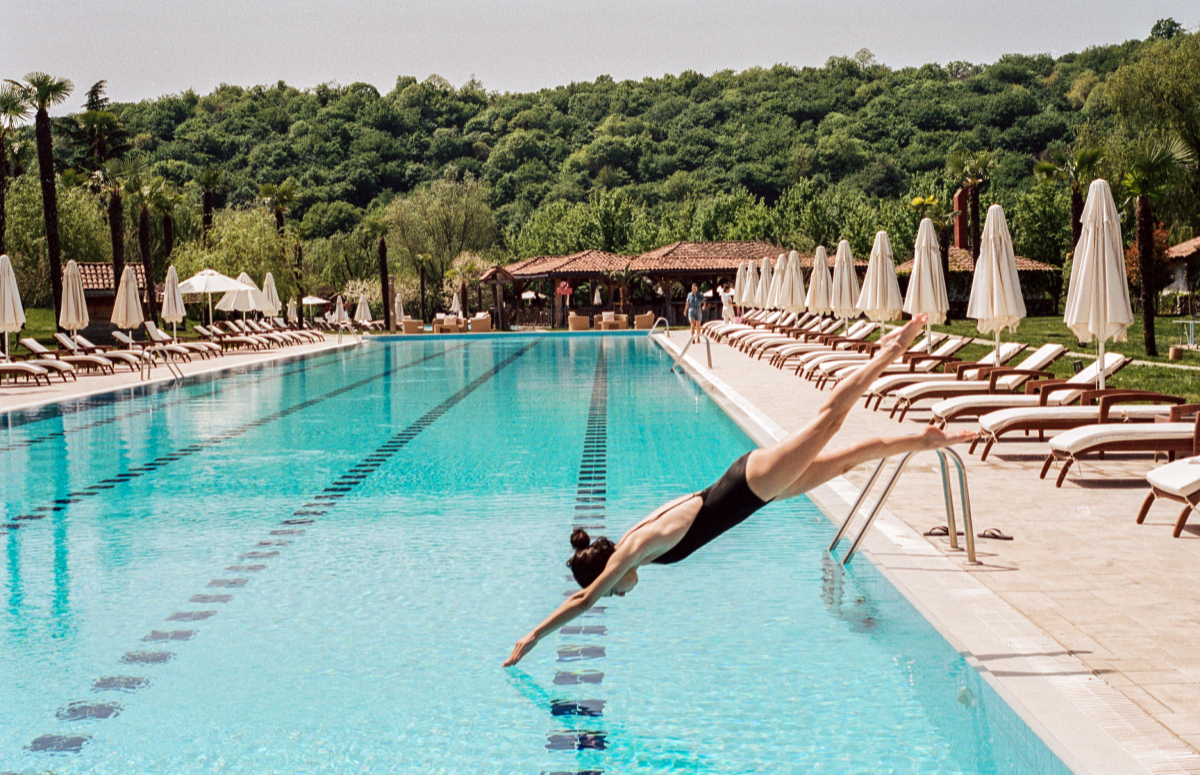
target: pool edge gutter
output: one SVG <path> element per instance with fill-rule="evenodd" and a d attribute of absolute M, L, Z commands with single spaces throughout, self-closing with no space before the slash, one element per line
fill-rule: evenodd
<path fill-rule="evenodd" d="M 861 550 L 872 563 L 980 674 L 1065 765 L 1077 773 L 1142 773 L 1194 771 L 1198 757 L 1189 747 L 1119 691 L 1102 680 L 1063 647 L 959 564 L 964 555 L 945 554 L 885 508 L 877 519 Z M 690 354 L 680 362 L 693 380 L 760 446 L 772 444 L 787 432 Z M 807 493 L 831 522 L 841 523 L 859 489 L 842 476 Z M 650 337 L 675 360 L 681 348 L 667 337 Z"/>

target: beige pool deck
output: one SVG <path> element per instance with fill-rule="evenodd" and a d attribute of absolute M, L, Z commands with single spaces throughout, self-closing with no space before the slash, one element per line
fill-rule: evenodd
<path fill-rule="evenodd" d="M 1074 469 L 1060 488 L 1038 476 L 1047 445 L 1018 434 L 997 444 L 986 463 L 958 448 L 966 462 L 975 531 L 997 527 L 1014 540 L 976 539 L 978 566 L 969 566 L 964 552 L 951 550 L 946 537 L 924 537 L 921 533 L 946 520 L 937 455 L 924 452 L 909 464 L 862 549 L 1069 765 L 1080 772 L 1200 773 L 1200 609 L 1193 586 L 1200 569 L 1200 518 L 1177 539 L 1170 537 L 1179 506 L 1159 503 L 1142 526 L 1134 518 L 1148 490 L 1143 476 L 1155 464 L 1149 455 L 1112 455 Z M 702 346 L 692 347 L 685 358 L 691 374 L 761 445 L 808 422 L 828 395 L 809 382 L 722 344 L 713 344 L 711 372 Z M 838 440 L 917 432 L 929 419 L 928 403 L 901 424 L 863 406 L 861 400 L 844 425 Z M 846 516 L 873 463 L 811 493 L 814 499 L 837 523 Z M 654 337 L 675 353 L 687 340 L 677 331 L 670 340 Z M 978 423 L 963 421 L 950 428 L 975 429 Z M 849 532 L 852 537 L 865 519 L 861 512 Z"/>

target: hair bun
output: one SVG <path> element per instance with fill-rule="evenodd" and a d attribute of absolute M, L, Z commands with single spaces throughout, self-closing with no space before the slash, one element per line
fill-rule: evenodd
<path fill-rule="evenodd" d="M 592 543 L 586 531 L 581 528 L 577 528 L 571 533 L 570 542 L 573 548 L 578 551 L 585 549 Z"/>

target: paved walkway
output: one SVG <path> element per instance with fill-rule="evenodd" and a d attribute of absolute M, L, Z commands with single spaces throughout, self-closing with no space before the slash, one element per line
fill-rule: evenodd
<path fill-rule="evenodd" d="M 160 364 L 153 369 L 149 380 L 143 381 L 139 374 L 120 364 L 115 375 L 106 375 L 79 373 L 77 380 L 64 382 L 53 374 L 50 386 L 6 380 L 0 383 L 0 411 L 7 411 L 72 398 L 100 393 L 155 382 L 170 381 L 172 378 L 166 367 Z M 262 351 L 230 350 L 220 357 L 178 362 L 185 376 L 222 370 L 304 354 L 324 351 L 354 345 L 354 337 L 344 337 L 339 345 L 336 336 L 327 336 L 325 342 L 291 346 Z"/>
<path fill-rule="evenodd" d="M 1111 455 L 1104 461 L 1087 462 L 1071 472 L 1061 489 L 1037 477 L 1047 445 L 1018 436 L 998 442 L 985 464 L 960 449 L 967 463 L 976 532 L 992 526 L 1015 538 L 1011 541 L 976 539 L 980 567 L 965 566 L 962 553 L 950 553 L 946 538 L 923 539 L 1017 610 L 1080 662 L 1194 749 L 1200 748 L 1200 610 L 1191 587 L 1200 565 L 1200 515 L 1178 540 L 1170 537 L 1178 506 L 1159 503 L 1142 526 L 1134 518 L 1147 490 L 1143 476 L 1154 465 L 1150 455 Z M 712 346 L 713 374 L 788 432 L 810 420 L 829 393 L 816 390 L 813 384 L 721 344 Z M 888 509 L 918 533 L 945 521 L 941 482 L 934 455 L 914 459 L 888 501 Z M 903 424 L 889 420 L 886 411 L 867 411 L 860 402 L 847 420 L 837 440 L 848 442 L 865 437 L 915 432 L 930 418 L 928 409 L 912 412 Z M 851 471 L 846 478 L 857 485 L 865 480 L 874 464 Z M 951 428 L 977 428 L 977 421 L 951 424 Z M 703 361 L 703 352 L 692 349 L 696 366 Z M 1154 771 L 1179 771 L 1176 765 Z"/>

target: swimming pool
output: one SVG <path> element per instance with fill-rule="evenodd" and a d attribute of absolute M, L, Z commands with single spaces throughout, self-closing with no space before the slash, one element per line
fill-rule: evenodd
<path fill-rule="evenodd" d="M 773 505 L 678 566 L 645 568 L 637 591 L 599 607 L 544 642 L 514 670 L 499 668 L 514 642 L 575 587 L 565 566 L 573 524 L 615 538 L 666 497 L 706 486 L 752 443 L 688 378 L 666 371 L 666 356 L 643 337 L 543 336 L 380 343 L 129 396 L 101 397 L 0 418 L 0 541 L 0 770 L 67 773 L 192 772 L 1066 772 L 1063 766 L 928 623 L 865 561 L 844 571 L 823 553 L 833 528 L 804 498 Z"/>

